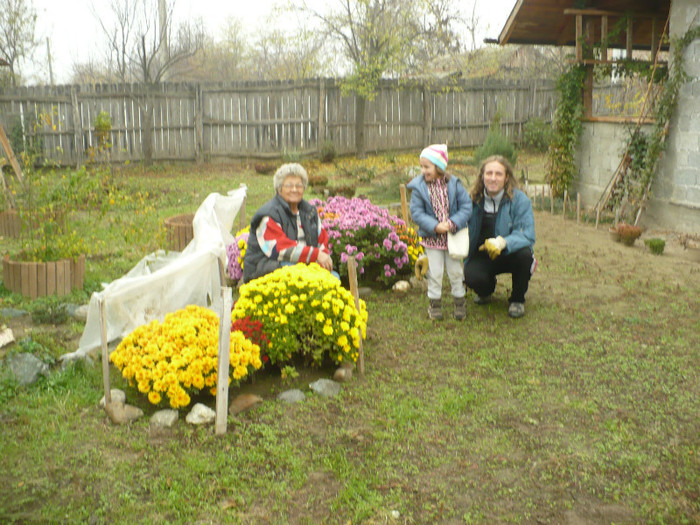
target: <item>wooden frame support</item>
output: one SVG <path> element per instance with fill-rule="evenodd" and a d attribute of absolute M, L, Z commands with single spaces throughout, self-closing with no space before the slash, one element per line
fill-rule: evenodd
<path fill-rule="evenodd" d="M 354 255 L 349 256 L 347 261 L 348 275 L 350 290 L 354 298 L 358 314 L 360 310 L 360 303 L 357 279 L 357 263 Z M 359 342 L 358 369 L 361 375 L 364 375 L 365 368 L 364 365 L 364 355 L 362 335 L 360 332 Z"/>
<path fill-rule="evenodd" d="M 221 288 L 221 309 L 219 321 L 219 346 L 217 364 L 217 385 L 215 425 L 215 435 L 222 435 L 226 433 L 228 412 L 229 378 L 230 352 L 231 319 L 232 301 L 232 288 L 223 286 Z"/>

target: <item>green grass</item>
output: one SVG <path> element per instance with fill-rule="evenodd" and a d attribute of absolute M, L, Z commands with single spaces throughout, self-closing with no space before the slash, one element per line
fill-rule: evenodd
<path fill-rule="evenodd" d="M 229 419 L 226 436 L 214 436 L 211 428 L 186 426 L 183 416 L 173 431 L 151 431 L 147 420 L 154 410 L 112 370 L 112 385 L 126 390 L 128 401 L 145 409 L 146 417 L 128 426 L 112 426 L 98 402 L 102 395 L 101 365 L 55 369 L 49 379 L 23 389 L 0 376 L 0 520 L 4 523 L 332 523 L 562 523 L 575 520 L 590 523 L 697 523 L 700 519 L 699 405 L 698 305 L 700 267 L 610 243 L 606 233 L 537 211 L 539 269 L 532 280 L 525 318 L 511 321 L 506 314 L 507 278 L 499 280 L 494 303 L 479 308 L 469 302 L 466 322 L 458 323 L 449 317 L 437 324 L 426 319 L 427 297 L 416 290 L 404 296 L 375 290 L 367 299 L 369 315 L 365 376 L 356 373 L 333 400 L 310 395 L 299 405 L 282 405 L 274 397 L 283 384 L 261 393 L 266 402 L 251 411 Z M 107 248 L 88 260 L 88 276 L 93 283 L 116 278 L 157 245 L 158 221 L 172 214 L 193 212 L 209 191 L 225 192 L 243 182 L 249 185 L 248 216 L 269 197 L 271 176 L 259 176 L 245 166 L 173 166 L 154 173 L 142 169 L 119 173 L 119 182 L 133 194 L 149 191 L 142 215 L 134 216 L 139 206 L 130 201 L 107 213 L 93 229 Z M 33 341 L 55 357 L 75 338 L 79 325 L 30 326 Z M 134 227 L 134 245 L 126 244 L 126 234 L 101 227 L 114 223 Z M 0 293 L 1 305 L 29 306 L 26 300 L 5 292 Z M 75 293 L 71 300 L 86 300 L 88 296 Z"/>

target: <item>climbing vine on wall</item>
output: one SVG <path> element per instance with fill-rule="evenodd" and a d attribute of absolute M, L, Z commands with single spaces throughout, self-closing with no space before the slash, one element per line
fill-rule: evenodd
<path fill-rule="evenodd" d="M 575 154 L 582 127 L 581 120 L 583 113 L 583 106 L 581 94 L 585 72 L 583 65 L 574 64 L 563 74 L 558 78 L 556 88 L 559 93 L 559 97 L 552 124 L 554 136 L 548 151 L 547 168 L 547 182 L 551 185 L 555 195 L 562 195 L 564 191 L 569 189 L 576 174 Z"/>

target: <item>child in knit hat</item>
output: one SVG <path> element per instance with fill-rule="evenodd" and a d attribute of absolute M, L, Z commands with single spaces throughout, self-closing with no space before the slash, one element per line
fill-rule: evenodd
<path fill-rule="evenodd" d="M 465 227 L 471 215 L 472 207 L 471 199 L 459 178 L 447 174 L 448 155 L 446 143 L 427 146 L 420 154 L 421 174 L 413 179 L 407 186 L 412 191 L 410 207 L 412 219 L 418 226 L 428 263 L 427 277 L 429 305 L 428 314 L 431 319 L 442 320 L 441 299 L 443 274 L 446 270 L 449 279 L 454 302 L 454 316 L 459 320 L 466 318 L 465 293 L 463 271 L 463 262 L 450 258 L 447 248 L 447 232 L 454 232 Z"/>

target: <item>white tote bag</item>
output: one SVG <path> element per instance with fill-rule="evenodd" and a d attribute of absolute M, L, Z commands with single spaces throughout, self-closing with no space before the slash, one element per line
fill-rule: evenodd
<path fill-rule="evenodd" d="M 448 232 L 447 236 L 448 252 L 451 258 L 458 260 L 462 260 L 466 258 L 469 252 L 469 234 L 468 227 L 464 227 L 453 234 L 453 233 Z"/>

